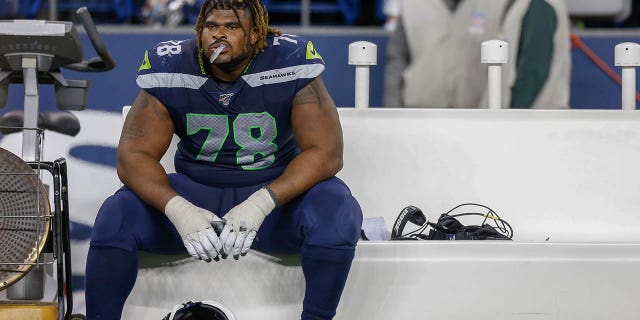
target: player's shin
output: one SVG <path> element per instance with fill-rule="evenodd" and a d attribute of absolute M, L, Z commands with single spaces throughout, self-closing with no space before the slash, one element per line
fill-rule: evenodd
<path fill-rule="evenodd" d="M 88 255 L 86 273 L 86 288 L 85 292 L 86 302 L 86 320 L 119 320 L 125 303 L 126 299 L 132 290 L 136 280 L 138 267 L 138 259 L 137 252 L 128 251 L 120 248 L 91 246 Z"/>
<path fill-rule="evenodd" d="M 302 267 L 306 283 L 305 296 L 303 304 L 302 320 L 307 320 L 332 319 L 335 315 L 338 304 L 347 279 L 348 275 L 355 252 L 355 249 L 340 250 L 308 245 L 304 245 L 302 249 Z"/>

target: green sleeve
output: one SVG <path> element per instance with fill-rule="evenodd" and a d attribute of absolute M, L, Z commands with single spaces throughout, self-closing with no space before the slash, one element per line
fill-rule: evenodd
<path fill-rule="evenodd" d="M 530 108 L 544 85 L 549 74 L 554 48 L 554 36 L 557 25 L 557 17 L 553 8 L 545 0 L 532 0 L 522 23 L 521 34 L 516 64 L 516 80 L 511 90 L 511 108 Z"/>

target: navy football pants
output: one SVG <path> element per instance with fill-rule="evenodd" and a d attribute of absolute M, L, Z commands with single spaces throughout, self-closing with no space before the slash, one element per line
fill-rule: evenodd
<path fill-rule="evenodd" d="M 362 220 L 361 209 L 345 184 L 339 178 L 331 178 L 318 184 L 291 202 L 275 209 L 264 221 L 253 244 L 252 249 L 274 253 L 301 253 L 303 273 L 305 277 L 306 287 L 301 320 L 330 319 L 334 316 L 349 270 L 359 236 Z M 138 263 L 137 250 L 168 254 L 187 253 L 176 229 L 164 214 L 147 205 L 125 186 L 105 201 L 99 211 L 94 225 L 86 270 L 86 304 L 88 320 L 105 319 L 120 319 L 124 303 L 134 285 L 137 275 Z M 172 187 L 182 196 L 196 205 L 209 210 L 221 216 L 261 187 L 263 185 L 237 188 L 215 188 L 197 183 L 182 174 L 170 174 L 169 179 Z"/>

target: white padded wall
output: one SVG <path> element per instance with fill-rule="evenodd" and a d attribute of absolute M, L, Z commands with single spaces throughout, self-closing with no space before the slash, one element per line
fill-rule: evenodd
<path fill-rule="evenodd" d="M 640 113 L 618 111 L 540 110 L 495 110 L 373 109 L 365 110 L 341 109 L 340 113 L 345 142 L 344 167 L 338 176 L 345 180 L 360 203 L 366 217 L 383 216 L 390 228 L 401 209 L 410 204 L 420 207 L 432 221 L 456 205 L 465 202 L 476 202 L 490 207 L 514 227 L 516 241 L 620 241 L 640 241 Z"/>

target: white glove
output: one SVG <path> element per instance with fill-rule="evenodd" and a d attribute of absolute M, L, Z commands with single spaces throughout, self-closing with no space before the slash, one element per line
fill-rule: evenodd
<path fill-rule="evenodd" d="M 266 188 L 262 188 L 250 196 L 243 202 L 231 209 L 224 217 L 226 223 L 219 237 L 223 243 L 224 258 L 231 253 L 237 260 L 240 254 L 245 255 L 249 250 L 256 236 L 257 232 L 265 218 L 276 207 L 276 203 Z"/>
<path fill-rule="evenodd" d="M 210 262 L 212 259 L 219 260 L 218 256 L 222 251 L 222 243 L 216 232 L 221 230 L 224 221 L 211 212 L 194 205 L 187 200 L 180 196 L 175 196 L 169 200 L 164 210 L 166 215 L 176 228 L 181 237 L 186 248 L 190 255 L 196 258 Z"/>

